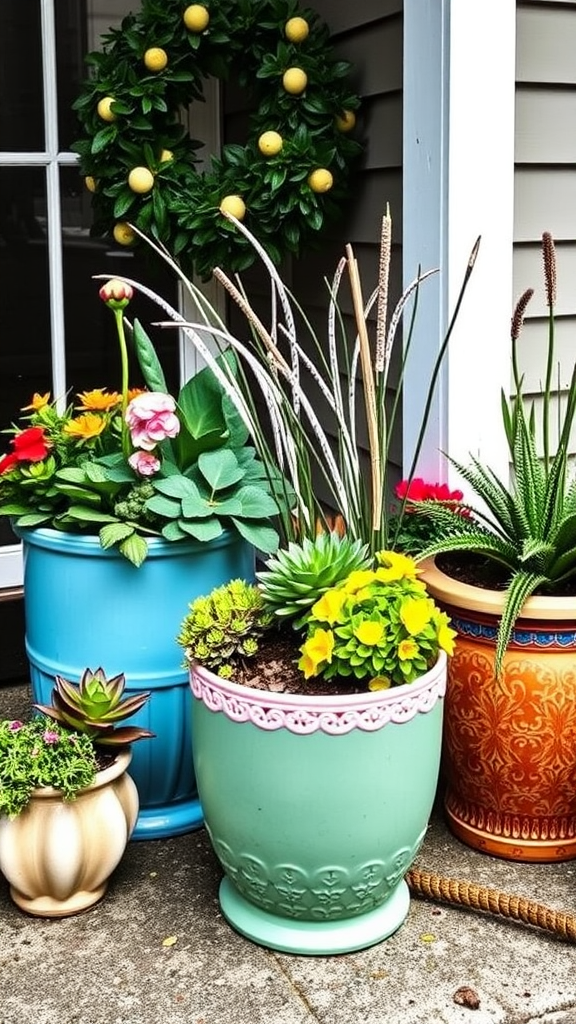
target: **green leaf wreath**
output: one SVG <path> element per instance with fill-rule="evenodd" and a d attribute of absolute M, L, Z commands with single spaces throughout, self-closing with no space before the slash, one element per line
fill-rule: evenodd
<path fill-rule="evenodd" d="M 255 258 L 254 248 L 221 211 L 221 204 L 250 227 L 276 264 L 288 253 L 297 254 L 317 238 L 322 228 L 345 210 L 352 168 L 362 146 L 350 136 L 359 102 L 349 82 L 350 65 L 334 57 L 327 28 L 313 11 L 299 8 L 293 0 L 222 0 L 188 5 L 182 0 L 143 0 L 141 11 L 124 18 L 120 27 L 103 36 L 103 49 L 87 56 L 90 73 L 75 104 L 84 135 L 74 145 L 87 186 L 93 193 L 94 235 L 112 234 L 119 244 L 131 245 L 139 242 L 133 226 L 164 244 L 185 270 L 207 277 L 216 264 L 234 272 L 247 268 Z M 209 77 L 235 80 L 247 94 L 250 114 L 245 144 L 226 144 L 204 173 L 198 170 L 198 152 L 203 142 L 190 137 L 182 121 L 182 111 L 195 101 L 203 101 L 202 81 Z"/>

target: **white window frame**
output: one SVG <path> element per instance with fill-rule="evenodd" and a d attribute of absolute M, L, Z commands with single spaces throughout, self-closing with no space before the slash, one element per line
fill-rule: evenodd
<path fill-rule="evenodd" d="M 47 232 L 52 373 L 52 393 L 60 396 L 66 394 L 65 330 L 60 172 L 62 168 L 75 166 L 78 160 L 75 153 L 59 150 L 55 10 L 56 0 L 40 0 L 41 20 L 43 94 L 45 135 L 45 149 L 34 152 L 0 152 L 0 167 L 44 167 L 46 175 Z M 194 110 L 194 135 L 204 139 L 207 154 L 219 151 L 221 135 L 219 93 L 219 82 L 211 80 L 205 86 L 206 103 L 196 103 Z M 23 577 L 22 544 L 0 546 L 0 592 L 22 587 Z M 194 347 L 182 339 L 180 343 L 180 369 L 182 381 L 199 369 Z M 209 296 L 217 306 L 222 300 L 214 293 Z"/>
<path fill-rule="evenodd" d="M 516 0 L 404 0 L 404 121 L 403 260 L 406 285 L 419 269 L 440 268 L 440 273 L 424 284 L 419 295 L 418 320 L 405 380 L 403 402 L 403 460 L 405 473 L 410 466 L 428 388 L 431 368 L 453 309 L 472 245 L 478 235 L 482 236 L 480 252 L 442 371 L 427 436 L 417 473 L 429 480 L 465 486 L 442 456 L 442 451 L 467 464 L 471 452 L 506 480 L 508 473 L 508 455 L 501 427 L 500 391 L 510 389 L 510 321 L 513 298 L 514 109 L 516 22 Z"/>

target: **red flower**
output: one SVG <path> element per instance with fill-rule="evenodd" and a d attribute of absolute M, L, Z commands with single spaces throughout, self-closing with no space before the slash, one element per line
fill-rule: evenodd
<path fill-rule="evenodd" d="M 11 441 L 14 451 L 0 460 L 0 474 L 7 472 L 16 464 L 22 462 L 39 462 L 45 458 L 51 446 L 45 436 L 44 427 L 30 427 L 15 436 Z"/>
<path fill-rule="evenodd" d="M 458 503 L 462 501 L 464 496 L 460 489 L 450 490 L 448 485 L 437 483 L 433 484 L 427 482 L 421 478 L 414 478 L 410 481 L 404 479 L 395 487 L 395 495 L 401 500 L 406 499 L 407 511 L 411 511 L 409 505 L 428 500 L 434 500 L 450 503 L 455 513 L 466 516 L 470 514 L 469 510 L 458 506 Z"/>

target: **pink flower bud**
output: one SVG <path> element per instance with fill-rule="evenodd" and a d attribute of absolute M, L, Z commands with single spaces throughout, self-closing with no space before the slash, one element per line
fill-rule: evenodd
<path fill-rule="evenodd" d="M 123 308 L 133 298 L 133 290 L 130 285 L 117 279 L 111 279 L 102 286 L 99 291 L 99 295 L 102 300 L 116 308 Z"/>
<path fill-rule="evenodd" d="M 159 471 L 161 465 L 160 460 L 149 451 L 137 451 L 130 456 L 128 460 L 129 464 L 134 471 L 140 475 L 146 477 L 152 476 Z"/>

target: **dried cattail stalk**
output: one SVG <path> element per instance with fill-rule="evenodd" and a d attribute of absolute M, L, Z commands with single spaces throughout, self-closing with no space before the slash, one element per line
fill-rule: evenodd
<path fill-rule="evenodd" d="M 382 373 L 385 367 L 386 349 L 386 332 L 388 301 L 389 281 L 391 258 L 392 230 L 392 222 L 388 205 L 382 222 L 378 284 L 377 288 L 378 294 L 376 332 L 376 343 L 375 366 L 376 373 Z"/>
<path fill-rule="evenodd" d="M 534 288 L 528 288 L 521 296 L 517 303 L 513 313 L 511 324 L 511 337 L 513 341 L 517 341 L 523 325 L 526 308 L 534 293 Z"/>
<path fill-rule="evenodd" d="M 544 269 L 546 296 L 547 305 L 550 309 L 554 306 L 556 299 L 556 255 L 554 242 L 552 236 L 549 232 L 544 232 L 542 236 L 542 253 Z"/>

